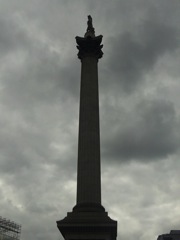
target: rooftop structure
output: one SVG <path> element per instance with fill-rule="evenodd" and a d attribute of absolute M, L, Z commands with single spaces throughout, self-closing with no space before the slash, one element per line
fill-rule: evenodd
<path fill-rule="evenodd" d="M 157 240 L 180 240 L 180 230 L 171 230 L 170 233 L 164 234 L 158 236 Z"/>
<path fill-rule="evenodd" d="M 0 240 L 18 240 L 20 239 L 21 227 L 20 225 L 12 221 L 5 218 L 2 218 L 0 215 Z"/>

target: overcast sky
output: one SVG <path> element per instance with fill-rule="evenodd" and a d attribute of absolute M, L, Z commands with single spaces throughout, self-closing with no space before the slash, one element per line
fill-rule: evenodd
<path fill-rule="evenodd" d="M 70 0 L 0 0 L 0 162 L 0 215 L 10 219 L 22 225 L 21 240 L 57 240 L 62 238 L 56 226 L 56 221 L 65 217 L 67 212 L 72 210 L 76 200 L 76 172 L 78 128 L 80 72 L 81 65 L 77 55 L 75 36 L 84 36 L 87 25 L 87 15 L 92 14 L 96 35 L 103 34 L 103 48 L 104 56 L 99 62 L 99 75 L 102 175 L 102 193 L 103 205 L 109 213 L 112 218 L 118 221 L 118 239 L 129 240 L 155 240 L 159 234 L 166 233 L 173 229 L 180 229 L 180 78 L 180 0 L 174 0 Z"/>

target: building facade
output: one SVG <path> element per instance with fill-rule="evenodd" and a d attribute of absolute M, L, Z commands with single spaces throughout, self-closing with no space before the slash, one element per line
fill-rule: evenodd
<path fill-rule="evenodd" d="M 180 240 L 180 230 L 171 230 L 170 233 L 166 234 L 159 235 L 157 239 L 158 240 Z"/>

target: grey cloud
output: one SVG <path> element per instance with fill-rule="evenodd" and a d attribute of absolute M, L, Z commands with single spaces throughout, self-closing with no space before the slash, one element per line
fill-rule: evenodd
<path fill-rule="evenodd" d="M 176 160 L 172 158 L 160 161 L 156 161 L 147 163 L 139 162 L 131 162 L 128 164 L 120 165 L 116 164 L 113 168 L 112 164 L 107 165 L 103 173 L 103 189 L 106 197 L 107 191 L 111 196 L 111 201 L 105 202 L 105 206 L 108 206 L 109 210 L 119 222 L 119 232 L 118 236 L 124 235 L 124 238 L 133 239 L 133 233 L 139 232 L 140 236 L 140 239 L 144 239 L 146 235 L 147 239 L 156 239 L 158 234 L 168 231 L 176 226 L 179 221 L 179 217 L 175 206 L 179 206 L 178 196 L 179 182 L 178 172 L 179 166 L 179 160 Z M 127 225 L 131 226 L 128 232 L 123 230 Z M 176 171 L 172 175 L 172 168 Z M 148 229 L 147 231 L 143 231 L 143 229 Z M 110 184 L 109 183 L 109 179 L 111 179 Z M 166 223 L 162 224 L 164 220 Z M 173 168 L 176 166 L 176 170 Z"/>
<path fill-rule="evenodd" d="M 1 14 L 0 23 L 1 28 L 0 43 L 0 50 L 1 54 L 0 59 L 1 63 L 1 82 L 3 87 L 3 91 L 1 95 L 1 101 L 10 107 L 15 108 L 24 108 L 23 110 L 27 109 L 30 111 L 36 105 L 45 103 L 56 102 L 60 103 L 66 100 L 66 96 L 68 95 L 68 101 L 72 98 L 72 104 L 78 100 L 74 99 L 77 97 L 79 87 L 78 83 L 80 75 L 80 69 L 77 71 L 78 60 L 76 58 L 76 51 L 74 35 L 73 37 L 74 43 L 74 51 L 72 51 L 72 57 L 64 57 L 67 46 L 66 45 L 58 48 L 58 44 L 61 45 L 60 40 L 57 44 L 57 40 L 52 41 L 50 33 L 44 27 L 42 32 L 37 30 L 34 26 L 35 22 L 30 19 L 22 12 L 17 13 L 17 7 L 19 6 L 22 11 L 22 4 L 21 8 L 17 2 L 12 5 L 15 7 L 15 13 L 13 14 L 8 13 L 7 15 Z M 11 8 L 8 4 L 5 8 Z M 35 15 L 37 21 L 39 16 Z M 33 9 L 29 8 L 29 12 Z M 44 17 L 43 12 L 42 15 Z"/>
<path fill-rule="evenodd" d="M 27 109 L 27 108 L 47 103 L 49 104 L 53 101 L 54 104 L 58 102 L 60 103 L 65 100 L 68 94 L 68 102 L 71 98 L 73 103 L 75 98 L 77 98 L 79 85 L 77 81 L 80 75 L 78 71 L 73 67 L 70 69 L 73 71 L 68 71 L 72 61 L 68 61 L 65 67 L 60 64 L 60 60 L 61 56 L 51 52 L 48 45 L 43 46 L 39 41 L 38 47 L 32 46 L 25 50 L 24 54 L 16 57 L 22 57 L 22 64 L 18 64 L 14 66 L 10 65 L 7 69 L 8 73 L 6 72 L 3 77 L 3 81 L 4 89 L 3 94 L 1 97 L 4 102 L 10 106 L 14 108 L 21 107 Z M 11 60 L 6 64 L 11 64 Z"/>
<path fill-rule="evenodd" d="M 147 19 L 141 23 L 141 25 L 137 26 L 137 29 L 131 32 L 124 31 L 123 33 L 116 37 L 111 37 L 106 44 L 111 45 L 111 49 L 108 61 L 107 62 L 110 70 L 110 74 L 115 77 L 116 82 L 120 84 L 123 89 L 127 92 L 131 92 L 139 84 L 144 80 L 146 74 L 150 72 L 153 68 L 159 59 L 166 53 L 171 53 L 180 46 L 179 45 L 177 29 L 164 23 L 156 21 L 153 19 Z"/>
<path fill-rule="evenodd" d="M 0 207 L 2 216 L 9 218 L 22 224 L 22 239 L 63 239 L 56 227 L 55 221 L 63 218 L 75 203 L 77 148 L 77 136 L 78 106 L 80 75 L 80 63 L 76 56 L 77 52 L 74 36 L 78 35 L 82 36 L 86 28 L 86 18 L 88 14 L 92 14 L 97 35 L 103 33 L 104 57 L 100 62 L 99 75 L 104 77 L 100 90 L 103 95 L 101 104 L 106 107 L 107 114 L 101 121 L 102 125 L 112 119 L 102 132 L 102 158 L 115 159 L 114 164 L 103 163 L 108 167 L 102 173 L 110 171 L 104 186 L 106 190 L 103 199 L 107 208 L 109 203 L 110 217 L 113 212 L 119 217 L 120 235 L 127 239 L 133 239 L 135 235 L 141 239 L 155 239 L 152 235 L 140 236 L 142 228 L 148 229 L 153 234 L 160 225 L 166 226 L 162 221 L 155 227 L 154 212 L 151 207 L 152 203 L 162 209 L 159 202 L 162 192 L 151 191 L 147 186 L 159 185 L 164 193 L 170 190 L 171 198 L 164 194 L 165 198 L 174 204 L 173 199 L 177 197 L 178 189 L 174 183 L 178 182 L 179 175 L 178 171 L 179 167 L 173 164 L 165 168 L 151 171 L 151 164 L 155 163 L 152 158 L 165 158 L 176 151 L 178 147 L 175 143 L 176 135 L 173 130 L 180 128 L 176 121 L 174 106 L 170 102 L 157 100 L 153 102 L 147 100 L 134 108 L 131 113 L 125 98 L 131 96 L 130 105 L 135 100 L 136 96 L 122 94 L 118 102 L 119 95 L 115 96 L 124 85 L 123 90 L 132 91 L 125 79 L 138 89 L 138 83 L 143 83 L 144 73 L 150 73 L 160 57 L 166 53 L 171 54 L 177 47 L 176 35 L 177 20 L 174 16 L 175 8 L 171 8 L 173 4 L 165 0 L 160 2 L 166 2 L 166 11 L 159 11 L 161 4 L 156 1 L 114 1 L 113 5 L 110 1 L 79 1 L 51 1 L 37 0 L 27 1 L 21 0 L 5 1 L 1 0 L 0 18 L 1 34 L 0 39 L 1 63 L 0 108 L 1 112 L 0 125 Z M 161 17 L 157 18 L 148 16 L 145 22 L 144 15 L 153 4 Z M 121 51 L 130 67 L 130 74 L 124 67 L 119 70 L 117 62 L 124 64 L 121 58 Z M 119 160 L 128 160 L 134 157 L 141 160 L 141 162 L 134 161 L 119 165 Z M 134 177 L 141 175 L 141 168 L 147 174 L 138 180 Z M 149 158 L 145 169 L 138 164 Z M 142 91 L 138 91 L 137 103 L 142 97 Z M 126 228 L 127 223 L 133 227 L 127 234 Z M 161 35 L 168 37 L 160 45 Z M 111 100 L 106 106 L 106 92 Z M 129 142 L 134 156 L 128 152 Z M 126 56 L 130 49 L 135 56 Z M 139 139 L 135 146 L 132 139 L 136 140 L 139 133 Z M 157 193 L 155 201 L 149 197 Z M 132 174 L 131 168 L 140 170 Z M 106 89 L 106 81 L 110 84 L 110 88 Z M 161 175 L 161 179 L 155 179 L 157 175 Z M 158 212 L 161 219 L 165 216 Z M 171 187 L 166 188 L 170 181 Z M 145 208 L 149 210 L 144 215 Z M 163 149 L 157 144 L 158 140 Z M 123 105 L 123 112 L 119 111 Z M 112 41 L 107 41 L 113 36 Z M 144 146 L 143 152 L 140 145 Z M 137 215 L 141 218 L 139 222 Z M 134 74 L 133 79 L 129 79 Z"/>
<path fill-rule="evenodd" d="M 0 26 L 1 30 L 0 39 L 0 48 L 1 58 L 6 54 L 14 52 L 12 51 L 17 51 L 18 48 L 21 48 L 25 46 L 26 45 L 27 47 L 26 40 L 27 40 L 21 29 L 17 27 L 12 17 L 8 16 L 5 18 L 4 19 L 1 15 L 0 20 Z"/>
<path fill-rule="evenodd" d="M 167 157 L 168 155 L 176 153 L 179 147 L 179 140 L 177 131 L 178 127 L 178 123 L 176 118 L 175 113 L 174 107 L 172 103 L 164 100 L 145 100 L 136 106 L 136 107 L 132 116 L 130 112 L 126 117 L 126 122 L 122 123 L 118 126 L 118 123 L 116 123 L 116 131 L 113 136 L 109 136 L 109 140 L 107 140 L 103 149 L 103 153 L 105 157 L 117 159 L 115 160 L 119 161 L 125 161 L 128 159 L 134 159 L 142 161 L 159 159 Z"/>

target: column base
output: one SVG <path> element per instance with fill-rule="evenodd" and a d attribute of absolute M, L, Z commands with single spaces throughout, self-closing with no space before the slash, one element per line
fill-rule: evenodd
<path fill-rule="evenodd" d="M 67 213 L 67 217 L 66 217 L 62 220 L 57 221 L 57 226 L 59 230 L 63 236 L 65 240 L 100 240 L 98 239 L 105 240 L 115 240 L 117 235 L 117 221 L 112 220 L 105 211 L 104 207 L 100 205 L 96 206 L 89 206 L 95 204 L 79 204 L 74 207 L 72 212 Z M 97 210 L 99 211 L 95 211 L 95 209 Z"/>

